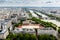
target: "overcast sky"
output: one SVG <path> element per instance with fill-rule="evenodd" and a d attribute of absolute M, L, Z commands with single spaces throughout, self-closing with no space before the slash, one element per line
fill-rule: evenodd
<path fill-rule="evenodd" d="M 60 0 L 0 0 L 0 6 L 24 6 L 37 7 L 60 7 Z"/>

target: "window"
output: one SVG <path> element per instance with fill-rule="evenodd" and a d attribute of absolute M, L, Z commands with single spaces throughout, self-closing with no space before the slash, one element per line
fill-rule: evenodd
<path fill-rule="evenodd" d="M 24 28 L 23 31 L 25 30 Z"/>
<path fill-rule="evenodd" d="M 33 31 L 33 29 L 30 29 L 30 31 Z"/>

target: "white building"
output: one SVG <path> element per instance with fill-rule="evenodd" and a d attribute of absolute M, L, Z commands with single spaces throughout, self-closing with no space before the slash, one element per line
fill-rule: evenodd
<path fill-rule="evenodd" d="M 0 29 L 0 39 L 6 39 L 6 38 L 9 34 L 8 30 L 5 29 L 1 31 Z"/>
<path fill-rule="evenodd" d="M 11 18 L 11 19 L 13 23 L 17 23 L 18 22 L 18 18 L 17 13 L 16 15 L 12 15 Z"/>
<path fill-rule="evenodd" d="M 52 28 L 45 28 L 43 29 L 38 29 L 38 35 L 42 34 L 46 34 L 53 35 L 57 37 L 58 32 Z"/>
<path fill-rule="evenodd" d="M 38 24 L 28 24 L 30 25 L 26 25 L 18 26 L 17 29 L 16 27 L 14 31 L 11 32 L 16 33 L 26 33 L 35 34 L 35 32 L 36 34 L 35 29 L 37 29 L 37 33 L 38 35 L 42 34 L 46 34 L 53 35 L 57 37 L 57 34 L 58 32 L 52 28 L 48 27 L 50 28 L 46 28 Z"/>
<path fill-rule="evenodd" d="M 0 39 L 7 39 L 5 38 L 9 35 L 8 28 L 11 26 L 7 23 L 9 22 L 0 21 Z"/>
<path fill-rule="evenodd" d="M 31 10 L 29 10 L 33 17 L 39 18 L 38 15 L 37 15 Z"/>
<path fill-rule="evenodd" d="M 39 12 L 35 12 L 39 15 L 42 16 L 42 19 L 49 19 L 49 17 Z"/>
<path fill-rule="evenodd" d="M 24 25 L 16 27 L 14 31 L 11 32 L 16 33 L 26 33 L 35 34 L 35 28 L 39 29 L 37 28 L 39 28 L 39 24 L 27 24 L 29 25 Z"/>

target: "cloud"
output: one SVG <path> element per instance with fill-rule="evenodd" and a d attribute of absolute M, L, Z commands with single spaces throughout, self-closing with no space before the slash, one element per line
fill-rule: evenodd
<path fill-rule="evenodd" d="M 0 0 L 0 4 L 1 2 L 0 7 L 3 6 L 25 6 L 38 7 L 60 7 L 60 0 Z"/>

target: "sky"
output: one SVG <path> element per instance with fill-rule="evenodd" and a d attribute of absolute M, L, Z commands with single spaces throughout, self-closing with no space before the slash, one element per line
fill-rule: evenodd
<path fill-rule="evenodd" d="M 2 7 L 9 6 L 7 7 L 11 6 L 13 7 L 16 6 L 21 6 L 25 7 L 23 6 L 32 7 L 60 7 L 60 0 L 0 0 L 0 7 L 4 6 Z"/>

